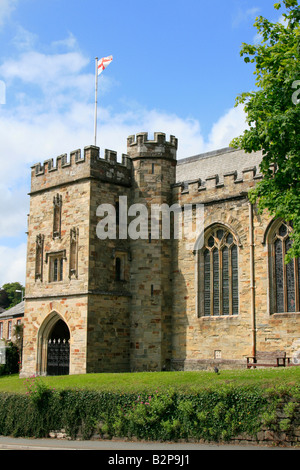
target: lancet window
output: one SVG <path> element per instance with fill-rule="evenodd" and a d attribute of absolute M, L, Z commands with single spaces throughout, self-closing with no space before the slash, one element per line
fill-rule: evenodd
<path fill-rule="evenodd" d="M 205 243 L 200 255 L 199 277 L 200 289 L 200 316 L 237 315 L 239 312 L 239 292 L 238 269 L 238 247 L 236 238 L 228 229 L 222 226 L 218 226 L 211 230 L 205 238 Z"/>
<path fill-rule="evenodd" d="M 290 236 L 292 229 L 290 225 L 285 222 L 281 222 L 280 224 L 276 223 L 276 229 L 272 231 L 271 240 L 271 248 L 270 252 L 271 256 L 270 262 L 271 290 L 271 297 L 272 313 L 296 312 L 300 311 L 299 299 L 300 295 L 299 291 L 300 267 L 300 259 L 293 259 L 288 263 L 285 262 L 285 257 L 292 244 Z"/>

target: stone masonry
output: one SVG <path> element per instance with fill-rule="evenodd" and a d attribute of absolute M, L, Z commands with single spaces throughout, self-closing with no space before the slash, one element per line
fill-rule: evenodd
<path fill-rule="evenodd" d="M 300 312 L 278 313 L 271 311 L 272 277 L 270 254 L 272 219 L 267 213 L 259 214 L 256 207 L 249 203 L 247 193 L 262 177 L 259 173 L 260 153 L 250 154 L 228 148 L 176 161 L 177 139 L 172 136 L 168 142 L 164 133 L 155 133 L 152 141 L 145 132 L 127 139 L 127 153 L 118 161 L 115 151 L 106 150 L 104 159 L 99 158 L 99 147 L 92 146 L 57 157 L 56 162 L 50 160 L 32 167 L 27 257 L 23 363 L 21 375 L 25 377 L 35 374 L 46 375 L 49 370 L 50 345 L 59 324 L 64 323 L 67 333 L 65 339 L 69 344 L 68 373 L 180 370 L 199 370 L 213 367 L 236 368 L 246 367 L 246 357 L 252 355 L 255 350 L 270 351 L 282 349 L 292 358 L 300 349 Z M 171 236 L 155 238 L 151 232 L 151 210 L 154 204 L 171 206 L 175 204 L 182 210 L 189 204 L 192 227 L 196 227 L 196 206 L 201 205 L 204 217 L 203 235 L 205 244 L 213 229 L 231 232 L 237 247 L 238 277 L 238 311 L 233 314 L 204 315 L 203 272 L 203 248 L 199 231 L 190 232 L 189 237 L 175 238 L 173 231 L 174 221 L 171 216 Z M 106 203 L 118 210 L 122 196 L 129 207 L 140 203 L 146 208 L 148 216 L 147 236 L 134 239 L 119 236 L 123 220 L 117 219 L 117 237 L 100 239 L 96 231 L 100 219 L 97 208 Z M 125 229 L 136 218 L 126 213 Z"/>

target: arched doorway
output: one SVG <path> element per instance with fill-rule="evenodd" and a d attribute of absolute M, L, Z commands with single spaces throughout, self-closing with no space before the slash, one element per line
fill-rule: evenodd
<path fill-rule="evenodd" d="M 58 319 L 52 328 L 49 334 L 47 342 L 47 375 L 69 375 L 70 344 L 70 335 L 69 330 L 66 324 L 62 319 Z"/>

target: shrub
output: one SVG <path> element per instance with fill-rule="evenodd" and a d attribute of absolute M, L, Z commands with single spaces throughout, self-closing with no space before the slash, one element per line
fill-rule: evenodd
<path fill-rule="evenodd" d="M 295 402 L 295 397 L 299 395 L 299 386 L 286 390 L 284 397 L 285 403 L 282 403 L 282 390 L 269 393 L 258 387 L 243 387 L 221 386 L 217 389 L 205 389 L 189 394 L 172 390 L 148 394 L 118 393 L 68 389 L 59 391 L 48 388 L 42 378 L 32 378 L 27 381 L 27 395 L 0 394 L 0 435 L 47 437 L 50 431 L 63 429 L 73 438 L 80 436 L 84 439 L 88 439 L 95 433 L 108 437 L 134 437 L 150 440 L 202 439 L 208 441 L 228 440 L 242 432 L 253 436 L 267 423 L 274 428 L 276 424 L 276 410 L 278 406 L 285 407 L 286 418 L 276 426 L 280 430 L 290 429 L 292 421 L 299 412 L 299 402 Z"/>

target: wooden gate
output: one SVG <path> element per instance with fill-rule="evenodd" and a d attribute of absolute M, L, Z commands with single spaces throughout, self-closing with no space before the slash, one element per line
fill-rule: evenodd
<path fill-rule="evenodd" d="M 48 343 L 47 358 L 47 375 L 69 375 L 69 370 L 70 348 L 69 340 L 63 339 L 57 339 L 49 339 Z"/>

